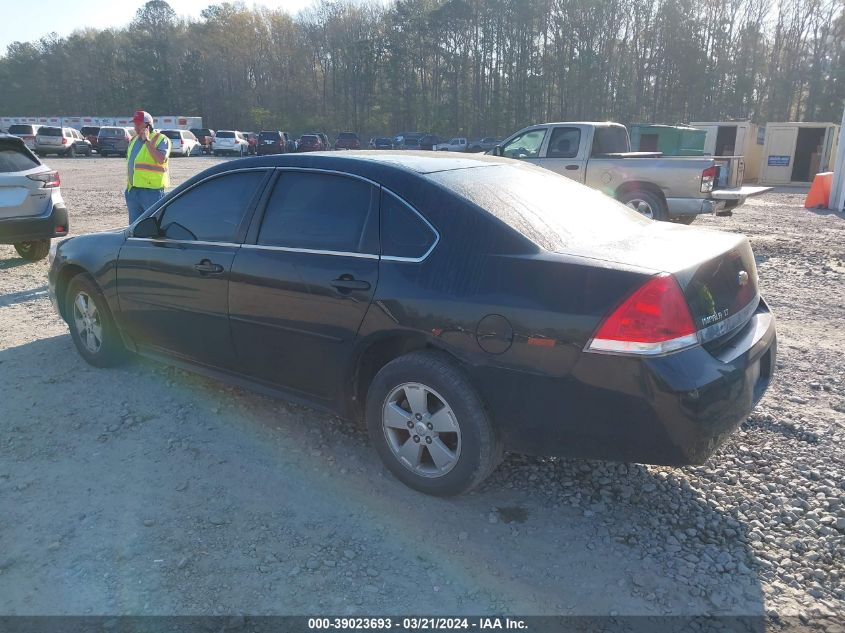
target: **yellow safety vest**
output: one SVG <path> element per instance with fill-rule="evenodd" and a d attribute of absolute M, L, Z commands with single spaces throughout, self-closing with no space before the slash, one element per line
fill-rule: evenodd
<path fill-rule="evenodd" d="M 138 152 L 134 162 L 131 181 L 127 184 L 129 189 L 135 187 L 153 189 L 162 189 L 169 186 L 168 161 L 171 144 L 169 138 L 158 132 L 153 132 L 151 138 L 155 147 L 163 138 L 167 143 L 167 149 L 164 162 L 160 164 L 155 161 L 145 143 Z M 127 177 L 134 143 L 138 142 L 137 136 L 130 141 L 127 150 Z"/>

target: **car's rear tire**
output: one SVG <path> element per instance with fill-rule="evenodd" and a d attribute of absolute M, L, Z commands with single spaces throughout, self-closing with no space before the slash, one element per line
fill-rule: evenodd
<path fill-rule="evenodd" d="M 421 351 L 411 353 L 391 361 L 376 374 L 369 388 L 366 403 L 366 419 L 370 437 L 385 466 L 404 484 L 423 493 L 440 496 L 451 496 L 467 492 L 482 482 L 501 461 L 502 445 L 482 401 L 458 366 L 447 355 L 433 351 Z"/>
<path fill-rule="evenodd" d="M 126 351 L 106 301 L 99 287 L 87 273 L 80 273 L 70 281 L 65 300 L 65 312 L 73 341 L 80 355 L 90 364 L 97 367 L 109 367 L 117 365 L 125 360 Z"/>
<path fill-rule="evenodd" d="M 43 259 L 48 255 L 50 246 L 50 239 L 42 240 L 26 241 L 15 243 L 14 247 L 18 254 L 23 258 L 30 261 L 37 261 Z"/>
<path fill-rule="evenodd" d="M 622 203 L 650 219 L 661 221 L 668 219 L 668 214 L 665 202 L 656 193 L 646 190 L 631 190 L 621 195 L 619 199 Z"/>

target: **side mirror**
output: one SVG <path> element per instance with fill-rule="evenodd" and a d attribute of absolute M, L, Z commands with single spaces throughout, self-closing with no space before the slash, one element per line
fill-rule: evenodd
<path fill-rule="evenodd" d="M 153 216 L 150 216 L 143 219 L 136 225 L 132 233 L 133 237 L 142 238 L 159 238 L 161 235 L 157 219 Z"/>
<path fill-rule="evenodd" d="M 503 156 L 503 146 L 500 144 L 495 146 L 493 150 L 493 154 L 496 156 Z"/>

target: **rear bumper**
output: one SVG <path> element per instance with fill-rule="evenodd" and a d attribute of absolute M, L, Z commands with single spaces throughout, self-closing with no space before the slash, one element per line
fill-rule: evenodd
<path fill-rule="evenodd" d="M 582 352 L 569 376 L 557 378 L 500 370 L 474 369 L 474 377 L 502 435 L 506 450 L 537 455 L 552 455 L 676 466 L 703 463 L 744 420 L 767 389 L 775 368 L 777 340 L 774 319 L 763 301 L 749 323 L 722 350 L 711 352 L 700 346 L 658 358 L 642 359 Z"/>
<path fill-rule="evenodd" d="M 0 244 L 12 244 L 20 242 L 41 240 L 67 236 L 69 229 L 68 212 L 63 202 L 49 204 L 46 213 L 40 216 L 30 217 L 9 218 L 0 220 Z M 55 227 L 63 227 L 63 231 L 57 232 Z"/>
<path fill-rule="evenodd" d="M 707 214 L 715 213 L 723 208 L 724 202 L 707 198 L 666 198 L 667 205 L 667 209 L 670 215 L 675 216 Z"/>

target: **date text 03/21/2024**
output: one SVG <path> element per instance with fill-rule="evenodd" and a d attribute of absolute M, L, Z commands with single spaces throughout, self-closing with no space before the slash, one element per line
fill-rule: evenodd
<path fill-rule="evenodd" d="M 464 618 L 421 617 L 408 617 L 397 620 L 390 618 L 378 618 L 352 617 L 354 618 L 308 618 L 308 630 L 388 630 L 393 629 L 410 631 L 415 630 L 477 630 L 523 630 L 527 629 L 526 623 L 519 619 L 490 617 Z"/>

